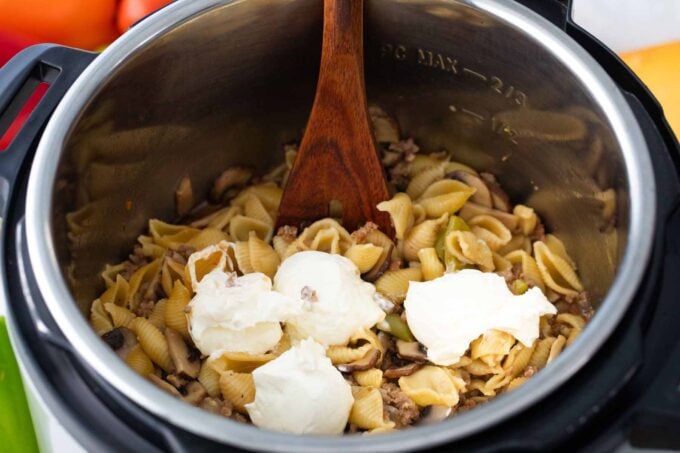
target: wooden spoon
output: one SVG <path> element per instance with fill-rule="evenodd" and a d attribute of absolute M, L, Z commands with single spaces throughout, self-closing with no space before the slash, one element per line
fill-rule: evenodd
<path fill-rule="evenodd" d="M 341 204 L 342 224 L 351 231 L 372 220 L 388 235 L 393 236 L 393 231 L 388 214 L 376 210 L 376 204 L 390 198 L 383 169 L 371 129 L 367 105 L 363 72 L 363 0 L 325 0 L 323 38 L 320 72 L 312 111 L 298 152 L 286 184 L 277 217 L 277 228 L 284 225 L 303 226 L 312 221 L 329 216 L 331 202 Z"/>

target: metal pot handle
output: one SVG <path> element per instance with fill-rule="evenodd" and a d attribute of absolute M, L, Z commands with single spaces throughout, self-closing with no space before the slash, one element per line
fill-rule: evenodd
<path fill-rule="evenodd" d="M 15 56 L 0 69 L 0 137 L 4 134 L 36 89 L 42 83 L 50 85 L 47 90 L 7 148 L 0 152 L 0 214 L 4 216 L 15 180 L 27 156 L 31 155 L 37 145 L 39 135 L 54 109 L 72 84 L 95 57 L 95 53 L 49 44 L 31 46 Z"/>

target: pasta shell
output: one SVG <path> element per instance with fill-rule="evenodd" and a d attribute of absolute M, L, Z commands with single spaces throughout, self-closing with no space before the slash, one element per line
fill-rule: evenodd
<path fill-rule="evenodd" d="M 262 240 L 267 241 L 270 239 L 273 229 L 272 224 L 269 224 L 257 219 L 240 215 L 236 215 L 232 219 L 229 225 L 229 234 L 232 239 L 238 241 L 247 241 L 252 230 Z"/>
<path fill-rule="evenodd" d="M 572 344 L 578 337 L 581 333 L 583 329 L 576 328 L 572 328 L 566 340 L 566 341 L 565 345 L 568 346 Z"/>
<path fill-rule="evenodd" d="M 254 195 L 256 195 L 266 209 L 274 212 L 278 210 L 283 193 L 283 189 L 271 183 L 266 183 L 250 187 L 250 189 Z"/>
<path fill-rule="evenodd" d="M 385 422 L 383 410 L 383 400 L 380 392 L 377 388 L 357 387 L 352 387 L 352 393 L 354 398 L 354 402 L 349 417 L 349 422 L 362 429 L 393 428 L 394 422 Z"/>
<path fill-rule="evenodd" d="M 167 251 L 167 248 L 157 244 L 154 242 L 153 238 L 143 235 L 138 236 L 138 241 L 142 248 L 142 252 L 144 256 L 155 258 L 160 258 L 166 255 Z"/>
<path fill-rule="evenodd" d="M 494 366 L 490 365 L 479 360 L 474 360 L 468 364 L 463 367 L 469 373 L 474 376 L 483 376 L 491 374 L 498 374 L 503 372 L 502 368 L 498 365 Z"/>
<path fill-rule="evenodd" d="M 414 224 L 418 224 L 421 223 L 426 220 L 427 216 L 427 214 L 424 208 L 421 204 L 415 203 L 414 205 L 413 203 L 413 208 Z"/>
<path fill-rule="evenodd" d="M 480 379 L 472 379 L 468 387 L 468 390 L 476 390 L 482 393 L 483 395 L 492 397 L 496 394 L 494 389 L 487 386 L 487 382 Z"/>
<path fill-rule="evenodd" d="M 242 373 L 249 373 L 251 372 L 260 366 L 276 358 L 276 355 L 272 353 L 254 355 L 254 354 L 235 352 L 228 353 L 224 353 L 216 357 L 212 357 L 208 359 L 208 364 L 221 374 L 230 371 Z"/>
<path fill-rule="evenodd" d="M 379 388 L 382 384 L 383 380 L 383 374 L 382 370 L 375 368 L 370 369 L 362 371 L 356 371 L 352 373 L 353 378 L 360 386 L 367 387 Z"/>
<path fill-rule="evenodd" d="M 552 346 L 556 339 L 555 337 L 548 337 L 543 339 L 537 340 L 535 348 L 533 353 L 529 361 L 529 365 L 537 370 L 543 369 L 547 363 Z"/>
<path fill-rule="evenodd" d="M 528 347 L 518 342 L 512 349 L 510 353 L 503 363 L 503 367 L 507 375 L 514 378 L 521 374 L 529 364 L 534 351 L 535 350 L 536 342 L 529 347 Z"/>
<path fill-rule="evenodd" d="M 518 218 L 518 228 L 520 232 L 526 236 L 530 235 L 535 229 L 538 222 L 538 218 L 534 210 L 527 206 L 519 204 L 515 206 L 513 210 L 513 214 Z"/>
<path fill-rule="evenodd" d="M 209 246 L 215 245 L 222 241 L 227 241 L 230 239 L 228 235 L 221 230 L 216 229 L 212 228 L 206 228 L 202 230 L 185 244 L 197 250 L 201 250 Z"/>
<path fill-rule="evenodd" d="M 229 223 L 234 216 L 243 212 L 239 206 L 228 206 L 194 221 L 190 223 L 190 226 L 197 228 L 203 228 L 207 227 L 221 230 L 225 230 Z"/>
<path fill-rule="evenodd" d="M 512 263 L 501 255 L 495 252 L 492 252 L 493 256 L 493 261 L 496 272 L 502 272 L 512 268 Z"/>
<path fill-rule="evenodd" d="M 328 228 L 319 231 L 314 237 L 310 246 L 311 251 L 312 250 L 320 251 L 333 254 L 341 254 L 340 236 L 337 230 L 332 228 Z"/>
<path fill-rule="evenodd" d="M 249 245 L 247 241 L 238 241 L 234 246 L 234 252 L 236 260 L 237 265 L 239 270 L 242 274 L 247 274 L 255 272 L 250 259 L 250 249 Z"/>
<path fill-rule="evenodd" d="M 159 329 L 163 329 L 165 325 L 165 314 L 167 301 L 166 299 L 162 299 L 155 304 L 153 309 L 151 313 L 147 318 L 149 322 Z"/>
<path fill-rule="evenodd" d="M 473 233 L 466 231 L 450 231 L 445 238 L 445 251 L 463 263 L 477 265 L 484 271 L 489 272 L 495 269 L 491 250 L 485 242 L 477 238 Z"/>
<path fill-rule="evenodd" d="M 383 248 L 369 243 L 365 244 L 357 244 L 353 245 L 345 252 L 344 256 L 352 261 L 357 267 L 361 273 L 367 272 L 374 267 L 380 258 L 383 252 Z"/>
<path fill-rule="evenodd" d="M 425 191 L 425 190 L 435 182 L 441 180 L 444 176 L 444 164 L 441 163 L 433 167 L 426 168 L 413 176 L 406 190 L 407 195 L 413 200 L 418 199 Z"/>
<path fill-rule="evenodd" d="M 515 389 L 526 382 L 529 379 L 525 377 L 517 377 L 510 381 L 506 388 L 507 392 Z"/>
<path fill-rule="evenodd" d="M 512 232 L 516 232 L 518 229 L 519 219 L 513 214 L 490 208 L 468 201 L 460 210 L 457 214 L 466 221 L 468 221 L 472 218 L 478 215 L 489 215 L 499 220 Z"/>
<path fill-rule="evenodd" d="M 479 238 L 485 241 L 492 251 L 496 251 L 511 241 L 512 235 L 509 229 L 501 222 L 497 219 L 491 216 L 483 214 L 471 218 L 468 223 L 471 228 L 471 231 Z"/>
<path fill-rule="evenodd" d="M 145 377 L 154 372 L 154 366 L 151 360 L 139 345 L 135 345 L 126 356 L 125 361 L 129 367 L 142 376 Z"/>
<path fill-rule="evenodd" d="M 574 269 L 576 269 L 576 265 L 567 252 L 563 242 L 554 235 L 548 233 L 544 240 L 545 245 L 554 253 L 560 257 L 564 260 Z"/>
<path fill-rule="evenodd" d="M 273 278 L 280 264 L 280 259 L 277 253 L 269 244 L 258 238 L 252 231 L 248 242 L 250 265 L 255 272 L 260 272 L 271 278 Z"/>
<path fill-rule="evenodd" d="M 421 264 L 421 269 L 424 281 L 429 281 L 440 277 L 444 274 L 445 270 L 444 266 L 438 257 L 436 250 L 433 247 L 421 249 L 418 253 L 418 258 Z"/>
<path fill-rule="evenodd" d="M 196 291 L 198 284 L 206 274 L 216 268 L 231 272 L 235 270 L 234 261 L 234 243 L 223 241 L 216 245 L 208 247 L 198 252 L 191 254 L 186 265 L 193 290 Z"/>
<path fill-rule="evenodd" d="M 339 345 L 333 345 L 328 347 L 326 351 L 326 355 L 334 365 L 351 363 L 362 358 L 373 348 L 372 345 L 367 343 L 358 347 L 354 347 Z"/>
<path fill-rule="evenodd" d="M 446 164 L 442 159 L 432 155 L 424 154 L 418 154 L 414 156 L 414 159 L 408 165 L 408 173 L 410 177 L 412 177 L 424 171 L 424 170 L 440 166 L 444 167 Z"/>
<path fill-rule="evenodd" d="M 126 267 L 124 263 L 120 263 L 122 264 L 112 265 L 106 264 L 104 271 L 100 273 L 101 278 L 103 279 L 107 288 L 109 288 L 114 285 L 117 279 L 119 273 L 123 271 Z"/>
<path fill-rule="evenodd" d="M 273 238 L 272 242 L 274 250 L 276 251 L 280 259 L 284 260 L 289 257 L 293 253 L 289 254 L 289 250 L 292 251 L 289 247 L 294 241 L 290 241 L 281 236 L 278 235 Z"/>
<path fill-rule="evenodd" d="M 442 227 L 447 222 L 447 215 L 445 214 L 438 219 L 428 220 L 414 226 L 409 232 L 403 244 L 403 254 L 405 259 L 409 261 L 418 261 L 418 253 L 421 249 L 434 247 L 439 233 Z"/>
<path fill-rule="evenodd" d="M 163 369 L 166 373 L 171 373 L 174 367 L 170 356 L 167 342 L 162 332 L 145 318 L 138 317 L 129 322 L 129 327 L 136 335 L 141 347 L 151 360 Z"/>
<path fill-rule="evenodd" d="M 402 391 L 421 407 L 433 405 L 440 405 L 452 407 L 458 404 L 459 398 L 459 391 L 464 390 L 465 386 L 465 382 L 459 377 L 455 376 L 452 371 L 440 367 L 432 366 L 425 366 L 409 376 L 399 378 L 398 384 Z"/>
<path fill-rule="evenodd" d="M 125 308 L 112 303 L 104 304 L 104 308 L 109 314 L 113 324 L 113 327 L 128 327 L 129 323 L 136 317 L 132 312 Z"/>
<path fill-rule="evenodd" d="M 566 338 L 560 334 L 551 346 L 546 365 L 548 364 L 553 360 L 560 354 L 564 347 L 566 343 Z"/>
<path fill-rule="evenodd" d="M 351 336 L 349 340 L 349 344 L 354 345 L 366 343 L 370 344 L 374 349 L 376 349 L 383 355 L 385 351 L 384 346 L 382 342 L 374 331 L 368 328 L 364 328 L 355 333 Z"/>
<path fill-rule="evenodd" d="M 380 211 L 389 213 L 390 216 L 395 229 L 395 237 L 398 239 L 404 239 L 406 232 L 411 228 L 414 223 L 414 219 L 413 206 L 410 197 L 404 193 L 396 193 L 391 200 L 381 202 L 377 205 L 377 209 Z"/>
<path fill-rule="evenodd" d="M 93 328 L 98 335 L 102 335 L 107 332 L 113 329 L 114 327 L 110 318 L 106 311 L 101 303 L 100 299 L 96 299 L 92 304 L 90 310 L 90 322 Z"/>
<path fill-rule="evenodd" d="M 375 283 L 376 290 L 393 301 L 399 303 L 403 302 L 406 296 L 410 281 L 422 281 L 422 273 L 420 269 L 414 268 L 406 268 L 385 272 Z"/>
<path fill-rule="evenodd" d="M 116 275 L 114 284 L 108 287 L 108 289 L 100 296 L 101 302 L 105 305 L 111 303 L 120 306 L 125 305 L 128 298 L 129 290 L 129 283 L 120 275 Z"/>
<path fill-rule="evenodd" d="M 529 254 L 533 253 L 532 252 L 532 247 L 531 242 L 526 236 L 520 235 L 514 235 L 511 240 L 497 251 L 500 255 L 504 256 L 514 251 L 518 250 L 523 251 Z"/>
<path fill-rule="evenodd" d="M 538 241 L 534 243 L 534 253 L 539 270 L 546 286 L 556 292 L 568 296 L 576 296 L 583 288 L 579 279 L 571 265 L 563 258 L 549 249 L 545 243 Z"/>
<path fill-rule="evenodd" d="M 470 346 L 470 355 L 472 359 L 478 359 L 478 358 L 490 355 L 505 355 L 509 354 L 511 348 L 515 342 L 514 337 L 508 333 L 497 330 L 490 330 L 472 342 Z"/>
<path fill-rule="evenodd" d="M 344 228 L 336 221 L 333 219 L 327 218 L 315 222 L 304 230 L 297 239 L 307 247 L 312 248 L 316 242 L 316 246 L 319 247 L 321 243 L 322 239 L 316 240 L 316 236 L 324 230 L 335 230 L 337 233 L 337 253 L 344 253 L 348 247 L 352 245 L 352 238 L 345 228 Z M 331 243 L 336 238 L 335 234 L 327 232 L 323 234 L 328 244 L 329 238 Z"/>
<path fill-rule="evenodd" d="M 425 210 L 427 217 L 432 218 L 437 218 L 444 214 L 452 214 L 458 211 L 475 192 L 476 190 L 459 181 L 450 179 L 446 179 L 434 183 L 425 190 L 419 199 L 419 203 Z"/>
<path fill-rule="evenodd" d="M 565 324 L 577 329 L 584 329 L 586 320 L 581 316 L 568 313 L 561 313 L 556 316 L 556 321 Z"/>
<path fill-rule="evenodd" d="M 220 396 L 221 390 L 219 382 L 220 378 L 220 374 L 212 367 L 207 364 L 207 361 L 204 361 L 201 367 L 198 377 L 198 381 L 202 384 L 209 396 L 215 398 Z"/>
<path fill-rule="evenodd" d="M 523 278 L 526 282 L 532 286 L 539 287 L 541 291 L 545 291 L 545 287 L 542 275 L 535 260 L 523 250 L 515 250 L 504 257 L 514 265 L 519 264 L 522 270 Z"/>
<path fill-rule="evenodd" d="M 473 175 L 478 175 L 477 171 L 470 167 L 466 165 L 459 162 L 451 161 L 446 163 L 445 168 L 445 173 L 448 174 L 457 171 L 463 171 L 469 173 Z"/>
<path fill-rule="evenodd" d="M 128 298 L 127 305 L 132 309 L 136 308 L 138 301 L 141 299 L 142 295 L 138 293 L 139 289 L 143 283 L 148 284 L 148 288 L 152 288 L 151 282 L 160 277 L 159 273 L 160 269 L 161 259 L 157 259 L 143 266 L 136 270 L 130 278 L 128 292 Z"/>
<path fill-rule="evenodd" d="M 246 198 L 243 208 L 246 217 L 256 219 L 266 224 L 273 226 L 274 224 L 274 220 L 265 207 L 259 198 L 252 194 L 249 194 Z"/>
<path fill-rule="evenodd" d="M 153 219 L 149 221 L 149 230 L 155 243 L 160 246 L 170 249 L 175 249 L 191 240 L 194 237 L 199 234 L 200 230 L 182 225 L 174 225 L 163 222 L 157 219 Z"/>
<path fill-rule="evenodd" d="M 185 337 L 189 337 L 188 325 L 185 310 L 186 306 L 189 304 L 191 297 L 189 290 L 183 285 L 181 281 L 178 280 L 174 282 L 172 291 L 166 303 L 164 317 L 164 321 L 166 326 L 176 331 Z"/>
<path fill-rule="evenodd" d="M 494 376 L 487 380 L 484 386 L 487 392 L 482 392 L 488 396 L 493 396 L 497 390 L 499 390 L 506 386 L 512 379 L 512 377 L 508 375 L 499 374 Z"/>
<path fill-rule="evenodd" d="M 255 385 L 251 373 L 239 373 L 232 371 L 227 371 L 221 374 L 219 381 L 220 388 L 224 399 L 232 403 L 235 410 L 241 413 L 246 413 L 245 405 L 251 403 L 255 397 Z"/>

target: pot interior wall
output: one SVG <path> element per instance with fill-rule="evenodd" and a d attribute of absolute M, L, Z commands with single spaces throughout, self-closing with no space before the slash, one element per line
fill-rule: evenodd
<path fill-rule="evenodd" d="M 99 276 L 105 264 L 122 261 L 149 218 L 174 219 L 174 190 L 181 177 L 190 176 L 198 199 L 208 191 L 211 181 L 230 164 L 254 165 L 262 171 L 282 160 L 281 145 L 300 138 L 312 103 L 320 53 L 321 1 L 250 0 L 233 2 L 198 15 L 148 43 L 115 68 L 73 126 L 60 165 L 54 193 L 52 229 L 59 259 L 83 312 L 103 286 Z M 576 262 L 585 285 L 597 301 L 602 298 L 611 283 L 627 234 L 627 184 L 618 145 L 602 112 L 577 78 L 539 42 L 479 9 L 453 1 L 411 1 L 367 0 L 365 59 L 368 97 L 398 118 L 405 136 L 412 136 L 425 151 L 449 150 L 462 163 L 494 173 L 513 200 L 535 207 L 550 229 L 563 239 Z M 611 195 L 617 207 L 614 220 L 611 216 Z"/>

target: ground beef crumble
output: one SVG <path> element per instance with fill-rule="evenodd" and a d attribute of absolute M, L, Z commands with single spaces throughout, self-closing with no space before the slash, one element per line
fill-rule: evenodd
<path fill-rule="evenodd" d="M 361 227 L 352 233 L 351 236 L 357 243 L 363 243 L 366 241 L 366 237 L 374 230 L 377 230 L 378 228 L 377 224 L 369 221 Z"/>
<path fill-rule="evenodd" d="M 412 425 L 420 416 L 420 411 L 417 406 L 396 384 L 390 383 L 385 383 L 380 389 L 381 395 L 383 399 L 384 409 L 386 417 L 395 423 L 397 429 Z"/>

